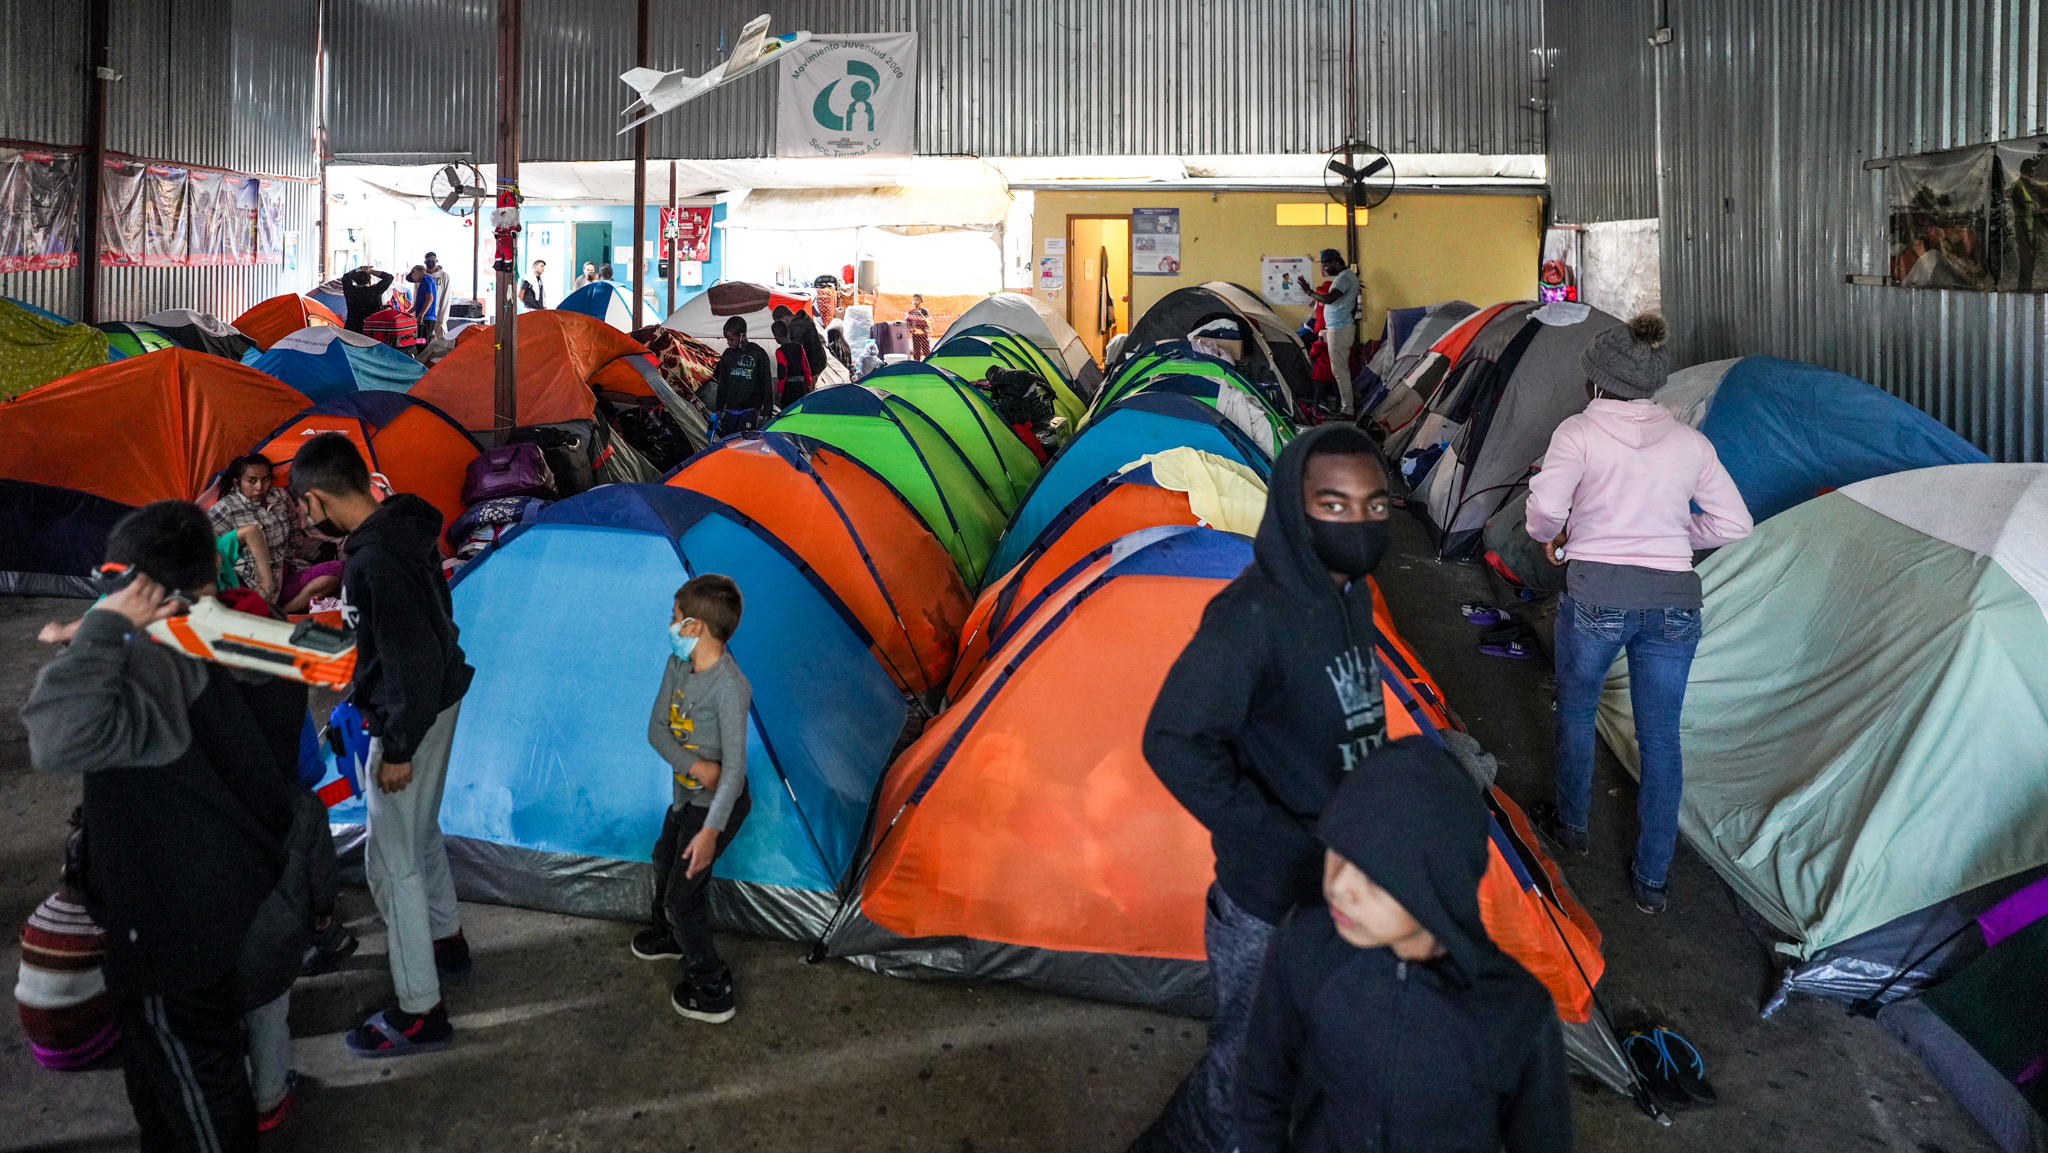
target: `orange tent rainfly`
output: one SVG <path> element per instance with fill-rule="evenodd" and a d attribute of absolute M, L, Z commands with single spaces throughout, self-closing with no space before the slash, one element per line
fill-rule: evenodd
<path fill-rule="evenodd" d="M 339 432 L 354 442 L 373 472 L 382 474 L 395 492 L 409 492 L 431 503 L 442 513 L 445 529 L 463 513 L 461 494 L 469 462 L 481 453 L 475 441 L 444 413 L 408 394 L 374 390 L 338 396 L 302 410 L 257 443 L 253 450 L 273 460 L 275 481 L 288 484 L 291 458 L 308 437 L 325 432 Z"/>
<path fill-rule="evenodd" d="M 267 351 L 282 337 L 310 326 L 345 327 L 344 321 L 324 305 L 304 295 L 288 293 L 269 298 L 253 306 L 234 320 L 233 327 L 254 342 L 258 348 Z"/>
<path fill-rule="evenodd" d="M 517 317 L 517 422 L 523 426 L 592 419 L 596 410 L 594 388 L 633 398 L 655 396 L 673 408 L 670 389 L 645 348 L 602 321 L 573 312 L 540 309 Z M 451 352 L 419 379 L 408 394 L 434 405 L 472 433 L 493 428 L 495 351 L 486 326 L 473 326 L 462 333 Z"/>
<path fill-rule="evenodd" d="M 111 523 L 130 508 L 158 499 L 196 499 L 219 469 L 308 403 L 304 396 L 263 373 L 222 358 L 181 349 L 168 349 L 73 373 L 0 404 L 0 591 L 37 595 L 88 595 L 84 572 L 98 562 Z"/>
<path fill-rule="evenodd" d="M 809 438 L 772 432 L 731 440 L 690 460 L 666 483 L 720 499 L 782 541 L 831 587 L 867 632 L 871 651 L 904 692 L 920 694 L 944 684 L 953 663 L 970 597 L 949 555 L 912 508 L 886 482 L 844 452 Z"/>

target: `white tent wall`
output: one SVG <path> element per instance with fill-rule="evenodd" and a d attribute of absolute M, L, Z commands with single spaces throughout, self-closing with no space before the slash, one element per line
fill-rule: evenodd
<path fill-rule="evenodd" d="M 843 265 L 858 265 L 861 255 L 875 258 L 883 292 L 921 292 L 950 295 L 1001 291 L 1005 279 L 1001 233 L 954 231 L 904 237 L 878 228 L 799 231 L 747 228 L 726 229 L 727 244 L 726 278 L 772 285 L 785 275 L 788 283 L 809 284 L 817 275 L 840 275 Z"/>

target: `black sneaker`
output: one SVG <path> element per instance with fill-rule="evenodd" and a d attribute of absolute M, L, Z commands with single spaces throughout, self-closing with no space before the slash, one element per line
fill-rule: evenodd
<path fill-rule="evenodd" d="M 433 941 L 437 972 L 442 983 L 461 984 L 471 976 L 474 968 L 474 961 L 464 936 L 459 929 L 454 935 Z"/>
<path fill-rule="evenodd" d="M 648 961 L 679 960 L 683 955 L 680 946 L 676 944 L 668 930 L 658 927 L 651 927 L 639 931 L 632 940 L 631 951 L 635 957 Z"/>
<path fill-rule="evenodd" d="M 1644 882 L 1634 874 L 1632 860 L 1630 866 L 1630 882 L 1635 903 L 1639 910 L 1647 914 L 1662 914 L 1667 909 L 1667 885 L 1652 886 Z"/>
<path fill-rule="evenodd" d="M 671 998 L 672 1008 L 683 1017 L 711 1024 L 722 1024 L 732 1019 L 736 1012 L 736 1002 L 730 978 L 711 986 L 700 986 L 686 979 L 673 987 Z"/>
<path fill-rule="evenodd" d="M 331 918 L 326 928 L 316 933 L 312 942 L 302 956 L 301 976 L 309 976 L 331 971 L 342 961 L 354 953 L 359 946 L 359 940 L 342 925 L 338 918 Z"/>
<path fill-rule="evenodd" d="M 1585 856 L 1589 854 L 1589 832 L 1584 829 L 1574 829 L 1564 824 L 1555 805 L 1549 802 L 1538 802 L 1527 808 L 1527 814 L 1536 832 L 1555 849 Z"/>

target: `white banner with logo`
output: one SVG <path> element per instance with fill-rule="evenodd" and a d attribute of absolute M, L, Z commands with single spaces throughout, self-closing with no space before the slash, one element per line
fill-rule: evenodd
<path fill-rule="evenodd" d="M 917 33 L 821 36 L 796 49 L 777 66 L 781 75 L 778 113 L 777 156 L 783 158 L 847 157 L 908 158 L 914 151 Z"/>

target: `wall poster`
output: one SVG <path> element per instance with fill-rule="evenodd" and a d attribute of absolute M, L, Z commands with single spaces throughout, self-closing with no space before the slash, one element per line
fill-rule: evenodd
<path fill-rule="evenodd" d="M 1178 276 L 1180 272 L 1181 244 L 1179 210 L 1175 208 L 1138 208 L 1133 210 L 1131 228 L 1132 245 L 1131 274 L 1139 276 Z"/>
<path fill-rule="evenodd" d="M 1041 257 L 1039 265 L 1039 284 L 1042 289 L 1055 290 L 1064 288 L 1065 255 L 1049 255 Z"/>
<path fill-rule="evenodd" d="M 78 264 L 76 215 L 78 157 L 70 154 L 0 148 L 0 273 L 74 267 Z"/>
<path fill-rule="evenodd" d="M 1319 272 L 1312 258 L 1305 256 L 1263 256 L 1261 262 L 1261 277 L 1262 294 L 1267 304 L 1277 306 L 1284 305 L 1305 306 L 1315 303 L 1301 287 L 1296 278 L 1319 277 Z"/>
<path fill-rule="evenodd" d="M 1890 166 L 1890 273 L 1893 284 L 1915 288 L 1993 290 L 1997 283 L 1990 266 L 1991 182 L 1995 150 L 1988 145 L 1896 159 Z"/>

